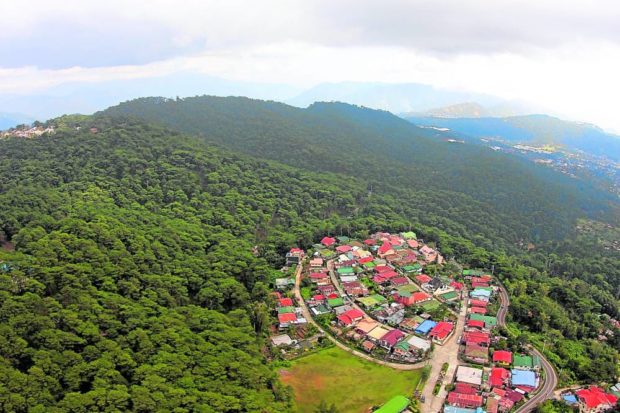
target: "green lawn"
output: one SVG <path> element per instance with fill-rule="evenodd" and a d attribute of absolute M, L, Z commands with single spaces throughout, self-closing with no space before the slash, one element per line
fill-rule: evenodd
<path fill-rule="evenodd" d="M 300 293 L 302 297 L 304 300 L 308 300 L 311 298 L 312 290 L 310 287 L 303 287 L 300 289 Z"/>
<path fill-rule="evenodd" d="M 410 371 L 399 371 L 363 360 L 336 347 L 333 347 L 305 357 L 295 360 L 290 368 L 281 370 L 282 381 L 294 389 L 296 402 L 300 413 L 312 413 L 323 398 L 329 404 L 334 403 L 343 413 L 367 412 L 369 407 L 382 404 L 399 394 L 410 398 L 421 376 L 421 369 Z"/>

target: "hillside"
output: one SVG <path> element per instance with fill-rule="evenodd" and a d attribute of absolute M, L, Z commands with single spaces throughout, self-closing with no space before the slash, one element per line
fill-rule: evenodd
<path fill-rule="evenodd" d="M 614 211 L 616 201 L 608 194 L 594 189 L 584 182 L 567 178 L 561 174 L 512 156 L 500 154 L 479 146 L 452 144 L 444 140 L 451 136 L 431 129 L 419 128 L 387 112 L 367 109 L 340 103 L 317 103 L 304 110 L 279 103 L 239 98 L 221 98 L 204 96 L 177 100 L 158 98 L 137 99 L 108 109 L 103 114 L 115 116 L 134 116 L 181 131 L 202 136 L 206 141 L 249 154 L 286 163 L 313 171 L 328 171 L 363 178 L 374 191 L 396 193 L 406 192 L 420 194 L 420 210 L 448 217 L 454 221 L 463 222 L 459 215 L 466 205 L 474 205 L 481 210 L 497 216 L 510 228 L 504 235 L 507 246 L 523 240 L 537 241 L 564 237 L 577 218 L 582 216 L 603 217 Z M 452 197 L 452 208 L 437 209 L 446 195 Z M 469 230 L 469 235 L 486 233 L 487 229 L 477 226 Z"/>
<path fill-rule="evenodd" d="M 307 248 L 323 233 L 363 237 L 376 230 L 400 231 L 413 227 L 426 241 L 435 243 L 450 258 L 472 267 L 495 268 L 514 299 L 513 319 L 526 338 L 546 340 L 546 353 L 564 371 L 564 380 L 607 380 L 617 373 L 617 339 L 606 344 L 596 341 L 600 330 L 609 327 L 609 316 L 619 318 L 618 293 L 611 284 L 620 270 L 617 255 L 590 254 L 576 263 L 559 249 L 549 273 L 548 258 L 541 251 L 521 258 L 498 251 L 508 219 L 475 205 L 455 203 L 453 194 L 437 191 L 441 206 L 435 214 L 419 209 L 417 192 L 379 195 L 368 191 L 366 180 L 322 171 L 312 172 L 219 149 L 200 139 L 135 121 L 99 116 L 95 117 L 66 117 L 54 120 L 55 134 L 32 139 L 10 138 L 0 140 L 0 240 L 10 241 L 14 248 L 0 249 L 0 326 L 0 409 L 7 411 L 152 411 L 259 412 L 292 410 L 290 393 L 279 381 L 260 351 L 271 322 L 266 303 L 284 253 L 292 244 Z M 485 236 L 462 237 L 477 227 L 495 227 Z M 582 250 L 575 239 L 570 248 Z M 417 217 L 433 223 L 423 225 Z"/>
<path fill-rule="evenodd" d="M 454 132 L 466 135 L 475 138 L 498 138 L 513 143 L 526 143 L 560 145 L 572 150 L 580 150 L 592 155 L 605 157 L 614 161 L 620 161 L 620 137 L 607 133 L 593 125 L 566 121 L 546 115 L 529 115 L 512 117 L 496 118 L 486 117 L 476 118 L 464 117 L 458 118 L 427 116 L 428 117 L 412 116 L 405 117 L 416 125 L 432 126 L 446 128 Z"/>

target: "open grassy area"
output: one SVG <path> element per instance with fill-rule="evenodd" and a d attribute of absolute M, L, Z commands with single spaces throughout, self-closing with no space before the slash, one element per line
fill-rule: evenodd
<path fill-rule="evenodd" d="M 300 413 L 311 413 L 323 398 L 329 404 L 334 403 L 343 412 L 359 413 L 366 412 L 370 406 L 383 404 L 395 395 L 401 394 L 410 398 L 421 376 L 421 370 L 401 371 L 382 366 L 363 360 L 336 347 L 333 347 L 307 356 L 294 361 L 291 367 L 281 371 L 282 381 L 294 389 L 296 402 Z"/>

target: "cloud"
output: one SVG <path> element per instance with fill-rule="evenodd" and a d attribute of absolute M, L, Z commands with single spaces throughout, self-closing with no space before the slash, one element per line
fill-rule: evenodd
<path fill-rule="evenodd" d="M 586 120 L 620 130 L 614 107 L 620 88 L 617 75 L 620 70 L 620 2 L 613 0 L 574 1 L 476 0 L 385 0 L 380 2 L 355 0 L 265 0 L 254 2 L 238 0 L 160 0 L 142 1 L 22 0 L 0 4 L 0 93 L 37 94 L 53 87 L 120 80 L 152 79 L 182 73 L 193 73 L 246 82 L 286 83 L 300 87 L 310 87 L 318 83 L 347 81 L 403 83 L 416 82 L 469 92 L 476 92 L 529 102 L 551 108 L 574 119 Z"/>

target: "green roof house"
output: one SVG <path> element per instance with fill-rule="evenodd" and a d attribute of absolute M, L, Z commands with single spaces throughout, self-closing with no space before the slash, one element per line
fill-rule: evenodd
<path fill-rule="evenodd" d="M 294 307 L 290 306 L 286 307 L 279 307 L 278 310 L 278 314 L 292 313 L 296 312 L 295 311 Z"/>
<path fill-rule="evenodd" d="M 352 267 L 342 267 L 337 269 L 337 271 L 339 275 L 353 275 L 354 273 L 354 271 Z"/>
<path fill-rule="evenodd" d="M 416 234 L 412 231 L 410 231 L 402 233 L 402 236 L 406 239 L 417 239 L 417 238 Z"/>
<path fill-rule="evenodd" d="M 517 355 L 519 354 L 513 356 L 513 365 L 515 368 L 524 369 L 530 369 L 534 366 L 532 357 L 528 355 Z"/>
<path fill-rule="evenodd" d="M 496 317 L 483 315 L 481 314 L 470 314 L 470 319 L 475 320 L 483 321 L 484 322 L 486 327 L 494 327 L 497 325 L 497 321 Z"/>
<path fill-rule="evenodd" d="M 409 399 L 401 395 L 397 395 L 386 403 L 381 407 L 374 412 L 376 413 L 400 413 L 407 409 L 410 403 Z"/>
<path fill-rule="evenodd" d="M 329 306 L 333 308 L 336 307 L 344 305 L 344 300 L 341 297 L 330 299 L 327 301 Z"/>

